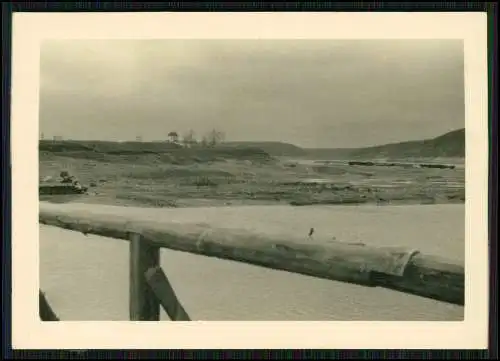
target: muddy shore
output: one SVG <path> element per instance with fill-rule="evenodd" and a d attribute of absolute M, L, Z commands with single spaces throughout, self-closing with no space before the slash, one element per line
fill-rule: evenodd
<path fill-rule="evenodd" d="M 318 162 L 301 163 L 290 160 L 263 158 L 234 159 L 221 158 L 204 161 L 170 161 L 149 155 L 131 157 L 115 157 L 111 159 L 92 159 L 71 154 L 45 152 L 40 155 L 40 178 L 51 178 L 63 171 L 68 171 L 89 189 L 87 194 L 59 195 L 40 195 L 40 200 L 58 203 L 77 202 L 129 206 L 158 207 L 181 207 L 247 205 L 286 204 L 297 206 L 326 204 L 358 205 L 367 204 L 387 205 L 392 204 L 432 204 L 465 203 L 465 172 L 463 168 L 437 168 L 398 166 L 384 167 L 346 163 L 341 164 Z"/>

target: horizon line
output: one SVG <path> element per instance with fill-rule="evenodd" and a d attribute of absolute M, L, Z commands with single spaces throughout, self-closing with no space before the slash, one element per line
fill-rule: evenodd
<path fill-rule="evenodd" d="M 297 145 L 293 143 L 281 140 L 232 140 L 223 142 L 220 144 L 237 143 L 277 143 L 290 145 L 302 149 L 331 149 L 344 150 L 370 148 L 381 146 L 411 142 L 416 142 L 435 139 L 436 138 L 456 131 L 465 130 L 465 127 L 461 127 L 441 134 L 431 138 L 424 138 L 416 140 L 402 140 L 398 142 L 394 142 L 354 147 L 306 147 Z M 61 139 L 53 139 L 59 136 L 52 136 L 54 137 L 43 139 L 39 139 L 39 141 L 80 142 L 96 142 L 119 143 L 174 143 L 181 144 L 181 141 L 175 142 L 169 141 L 168 139 L 162 140 L 138 140 L 134 139 L 126 140 L 114 140 L 92 139 L 74 139 L 61 137 Z"/>

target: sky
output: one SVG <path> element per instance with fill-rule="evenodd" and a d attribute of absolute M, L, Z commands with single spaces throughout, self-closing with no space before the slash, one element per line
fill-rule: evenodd
<path fill-rule="evenodd" d="M 227 141 L 280 141 L 311 148 L 331 147 L 335 148 L 358 147 L 434 137 L 465 126 L 463 42 L 459 40 L 297 40 L 293 39 L 277 40 L 174 40 L 170 39 L 126 40 L 52 40 L 44 42 L 41 48 L 40 69 L 40 132 L 47 138 L 61 136 L 66 139 L 103 140 L 135 140 L 138 135 L 145 141 L 166 140 L 169 132 L 176 131 L 181 136 L 192 129 L 198 138 L 213 129 L 224 132 Z"/>

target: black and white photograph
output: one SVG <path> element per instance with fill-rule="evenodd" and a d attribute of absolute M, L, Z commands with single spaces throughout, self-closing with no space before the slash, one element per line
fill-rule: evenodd
<path fill-rule="evenodd" d="M 200 37 L 112 38 L 114 37 L 42 38 L 39 49 L 38 122 L 38 315 L 42 323 L 53 324 L 69 321 L 159 321 L 164 323 L 207 321 L 387 321 L 465 322 L 466 299 L 487 295 L 467 295 L 468 224 L 466 207 L 470 193 L 466 185 L 467 114 L 466 47 L 464 38 L 397 37 L 271 38 Z"/>

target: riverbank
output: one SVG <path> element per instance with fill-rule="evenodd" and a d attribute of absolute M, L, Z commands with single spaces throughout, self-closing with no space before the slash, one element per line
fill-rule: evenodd
<path fill-rule="evenodd" d="M 82 185 L 90 187 L 87 194 L 59 195 L 40 195 L 40 200 L 56 203 L 80 202 L 111 205 L 168 208 L 240 205 L 348 205 L 375 204 L 379 205 L 400 204 L 463 204 L 465 199 L 465 172 L 463 168 L 446 169 L 405 166 L 379 167 L 360 164 L 316 162 L 297 162 L 291 159 L 278 159 L 262 152 L 244 151 L 240 149 L 236 152 L 225 150 L 207 154 L 200 152 L 178 150 L 176 154 L 106 154 L 87 152 L 44 151 L 40 153 L 40 179 L 57 176 L 61 171 L 67 171 L 78 179 Z"/>

